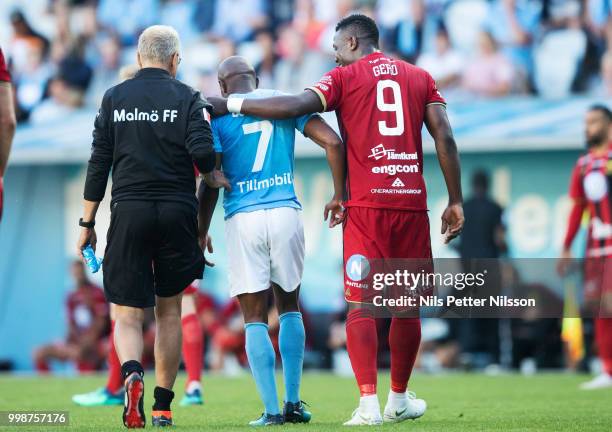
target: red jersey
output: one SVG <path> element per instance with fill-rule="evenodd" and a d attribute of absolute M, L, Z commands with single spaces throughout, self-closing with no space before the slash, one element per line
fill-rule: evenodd
<path fill-rule="evenodd" d="M 320 97 L 325 111 L 336 111 L 341 134 L 346 146 L 347 162 L 347 184 L 348 200 L 346 206 L 423 211 L 427 209 L 426 187 L 423 176 L 422 131 L 426 105 L 446 103 L 438 91 L 432 77 L 424 70 L 405 62 L 392 59 L 380 52 L 375 52 L 346 67 L 337 67 L 326 74 L 310 89 Z"/>
<path fill-rule="evenodd" d="M 585 202 L 590 216 L 586 256 L 591 257 L 612 257 L 612 196 L 610 192 L 612 185 L 612 144 L 608 151 L 598 155 L 590 152 L 579 159 L 572 174 L 569 195 L 573 199 Z"/>
<path fill-rule="evenodd" d="M 109 315 L 109 307 L 107 303 L 102 289 L 94 285 L 87 285 L 76 290 L 70 293 L 66 303 L 69 323 L 81 334 L 85 333 L 90 329 L 97 317 L 105 317 Z"/>
<path fill-rule="evenodd" d="M 7 67 L 4 56 L 1 49 L 0 50 L 0 82 L 10 82 L 11 80 Z"/>

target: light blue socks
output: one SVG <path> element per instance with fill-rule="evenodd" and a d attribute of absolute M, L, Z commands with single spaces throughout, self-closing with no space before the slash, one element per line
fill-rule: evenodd
<path fill-rule="evenodd" d="M 245 328 L 246 343 L 245 347 L 250 367 L 259 393 L 264 405 L 266 414 L 276 415 L 280 413 L 275 378 L 275 352 L 268 333 L 268 325 L 264 323 L 246 323 Z"/>
<path fill-rule="evenodd" d="M 301 312 L 288 312 L 279 316 L 280 325 L 279 340 L 279 347 L 282 360 L 285 388 L 285 393 L 286 402 L 296 403 L 300 401 L 300 386 L 302 374 L 305 342 L 305 332 Z"/>

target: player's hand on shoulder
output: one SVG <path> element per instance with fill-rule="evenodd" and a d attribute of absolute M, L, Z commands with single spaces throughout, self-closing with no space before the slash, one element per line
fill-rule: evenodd
<path fill-rule="evenodd" d="M 214 96 L 212 97 L 208 97 L 207 100 L 213 107 L 213 117 L 217 117 L 225 115 L 229 113 L 227 106 L 227 99 L 220 97 Z"/>
<path fill-rule="evenodd" d="M 441 232 L 444 236 L 444 243 L 447 244 L 453 239 L 457 237 L 462 231 L 465 219 L 464 218 L 463 208 L 461 203 L 457 203 L 455 204 L 449 204 L 442 214 L 442 223 Z"/>
<path fill-rule="evenodd" d="M 209 173 L 203 174 L 203 178 L 207 186 L 213 188 L 219 189 L 220 188 L 224 188 L 229 191 L 231 190 L 231 186 L 229 182 L 222 171 L 217 169 L 215 169 Z"/>
<path fill-rule="evenodd" d="M 343 205 L 341 200 L 336 198 L 332 198 L 325 206 L 324 211 L 324 220 L 327 221 L 329 217 L 329 227 L 332 228 L 339 224 L 343 223 L 345 216 L 345 209 Z"/>

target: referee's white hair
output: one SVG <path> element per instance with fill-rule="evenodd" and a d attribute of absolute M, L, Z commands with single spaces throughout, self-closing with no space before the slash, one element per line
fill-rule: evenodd
<path fill-rule="evenodd" d="M 138 38 L 138 52 L 143 60 L 165 65 L 170 63 L 173 55 L 179 52 L 180 46 L 180 42 L 178 33 L 173 27 L 164 25 L 154 25 L 145 29 Z"/>

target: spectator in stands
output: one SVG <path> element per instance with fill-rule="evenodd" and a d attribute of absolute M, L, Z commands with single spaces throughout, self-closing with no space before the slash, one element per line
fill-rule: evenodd
<path fill-rule="evenodd" d="M 603 87 L 602 91 L 603 95 L 608 97 L 612 97 L 612 51 L 607 51 L 604 55 L 601 62 L 601 67 L 602 87 Z"/>
<path fill-rule="evenodd" d="M 106 337 L 109 332 L 110 326 L 108 305 L 102 289 L 94 285 L 88 280 L 83 262 L 76 259 L 71 265 L 71 275 L 75 283 L 75 290 L 69 294 L 66 303 L 68 323 L 68 334 L 65 341 L 45 345 L 37 349 L 34 354 L 34 360 L 36 368 L 39 373 L 45 373 L 50 371 L 49 361 L 74 362 L 78 370 L 82 372 L 97 370 L 103 366 L 106 355 Z"/>
<path fill-rule="evenodd" d="M 266 26 L 267 22 L 267 18 L 265 14 L 264 4 L 263 0 L 217 0 L 215 15 L 215 21 L 212 30 L 213 35 L 229 39 L 236 43 L 242 42 L 252 37 L 255 31 Z"/>
<path fill-rule="evenodd" d="M 255 68 L 259 81 L 259 88 L 275 88 L 275 67 L 277 59 L 275 51 L 275 45 L 274 36 L 270 30 L 261 30 L 256 33 L 255 41 L 261 54 L 261 59 L 256 63 Z"/>
<path fill-rule="evenodd" d="M 90 88 L 88 90 L 88 101 L 90 106 L 99 106 L 104 92 L 111 87 L 116 84 L 119 71 L 121 67 L 121 41 L 116 35 L 110 34 L 104 34 L 94 41 L 95 49 L 95 53 L 98 59 L 93 76 Z"/>
<path fill-rule="evenodd" d="M 327 67 L 327 63 L 319 53 L 307 50 L 306 43 L 301 33 L 292 27 L 285 27 L 281 32 L 279 42 L 279 53 L 281 58 L 277 64 L 275 72 L 276 84 L 277 89 L 290 93 L 297 93 L 303 90 L 305 82 L 311 82 L 313 78 L 324 73 Z"/>
<path fill-rule="evenodd" d="M 582 19 L 581 1 L 577 0 L 543 0 L 542 19 L 542 25 L 549 31 L 554 30 L 572 28 L 580 28 Z"/>
<path fill-rule="evenodd" d="M 436 83 L 439 89 L 447 89 L 452 88 L 459 84 L 464 66 L 464 60 L 461 54 L 452 48 L 448 33 L 444 26 L 441 25 L 437 32 L 435 42 L 435 50 L 421 55 L 418 60 L 417 65 L 428 71 L 436 81 Z"/>
<path fill-rule="evenodd" d="M 73 56 L 63 60 L 59 66 L 59 70 L 57 74 L 51 81 L 49 87 L 50 98 L 46 100 L 34 109 L 30 117 L 31 124 L 40 124 L 56 120 L 62 118 L 74 112 L 79 108 L 83 106 L 84 96 L 92 77 L 92 71 L 91 67 L 78 57 Z"/>
<path fill-rule="evenodd" d="M 478 51 L 475 57 L 468 62 L 463 74 L 462 85 L 464 89 L 478 96 L 487 97 L 500 97 L 508 95 L 512 91 L 513 80 L 515 75 L 513 66 L 510 62 L 499 50 L 496 42 L 488 31 L 481 31 L 478 41 Z"/>
<path fill-rule="evenodd" d="M 104 29 L 118 34 L 121 40 L 122 45 L 129 46 L 135 45 L 140 32 L 149 26 L 158 23 L 159 17 L 160 4 L 159 0 L 100 0 L 97 12 L 98 23 Z"/>
<path fill-rule="evenodd" d="M 167 0 L 162 1 L 160 13 L 160 24 L 172 26 L 173 28 L 180 29 L 181 42 L 187 45 L 195 40 L 199 37 L 199 30 L 195 21 L 196 3 L 191 0 Z"/>
<path fill-rule="evenodd" d="M 320 39 L 322 34 L 326 27 L 325 23 L 319 20 L 316 15 L 315 5 L 314 5 L 313 0 L 296 0 L 295 12 L 292 26 L 303 35 L 306 45 L 309 50 L 317 50 L 321 43 Z"/>
<path fill-rule="evenodd" d="M 24 61 L 21 66 L 19 73 L 15 74 L 14 81 L 16 88 L 16 101 L 18 109 L 18 120 L 22 121 L 27 119 L 31 111 L 44 99 L 49 81 L 53 73 L 53 67 L 45 58 L 43 45 L 38 43 L 27 44 L 22 47 L 25 55 Z"/>
<path fill-rule="evenodd" d="M 395 28 L 389 34 L 387 38 L 390 50 L 409 62 L 414 63 L 423 48 L 423 39 L 425 28 L 425 0 L 411 0 L 408 13 L 404 19 L 400 20 Z"/>
<path fill-rule="evenodd" d="M 532 43 L 534 34 L 537 30 L 539 25 L 542 7 L 540 2 L 525 0 L 493 0 L 491 4 L 487 23 L 487 27 L 502 48 L 502 52 L 513 62 L 518 70 L 525 75 L 532 72 Z"/>
<path fill-rule="evenodd" d="M 50 45 L 48 40 L 34 29 L 32 27 L 22 12 L 17 10 L 11 14 L 10 20 L 13 31 L 12 39 L 6 53 L 9 59 L 9 66 L 14 77 L 18 77 L 23 71 L 27 69 L 31 61 L 30 56 L 33 51 L 41 53 L 42 60 L 45 60 L 49 52 Z"/>
<path fill-rule="evenodd" d="M 606 27 L 605 33 L 606 49 L 601 60 L 601 74 L 602 88 L 598 88 L 597 91 L 601 90 L 605 96 L 612 96 L 612 18 L 608 23 Z"/>

